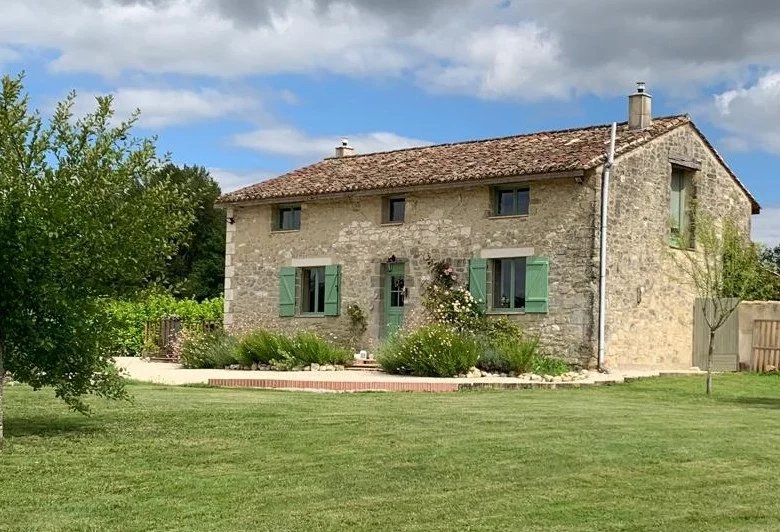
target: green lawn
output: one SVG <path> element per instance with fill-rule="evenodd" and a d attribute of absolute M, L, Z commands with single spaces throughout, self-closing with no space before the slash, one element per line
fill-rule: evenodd
<path fill-rule="evenodd" d="M 469 392 L 449 394 L 325 394 L 130 385 L 135 403 L 93 402 L 95 416 L 88 418 L 70 412 L 50 394 L 19 387 L 7 388 L 6 447 L 0 454 L 0 530 L 666 530 L 780 530 L 780 377 L 729 375 L 715 377 L 715 399 L 703 398 L 703 378 L 664 378 L 594 389 Z"/>

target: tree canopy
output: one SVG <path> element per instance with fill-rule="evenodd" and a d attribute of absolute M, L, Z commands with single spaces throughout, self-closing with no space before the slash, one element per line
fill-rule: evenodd
<path fill-rule="evenodd" d="M 194 219 L 191 200 L 176 180 L 159 178 L 168 161 L 157 154 L 154 140 L 134 137 L 131 130 L 137 115 L 124 122 L 114 123 L 111 96 L 97 98 L 95 111 L 82 117 L 73 116 L 74 92 L 58 105 L 50 119 L 44 120 L 37 111 L 31 110 L 21 77 L 4 77 L 0 93 L 0 294 L 0 377 L 4 366 L 18 380 L 38 388 L 51 385 L 59 397 L 78 410 L 87 410 L 80 397 L 89 393 L 121 398 L 124 392 L 109 355 L 102 348 L 108 327 L 102 299 L 133 291 L 153 272 L 161 270 Z M 2 410 L 2 382 L 0 378 L 0 417 Z"/>
<path fill-rule="evenodd" d="M 196 166 L 187 166 L 179 167 L 168 163 L 154 178 L 154 183 L 168 182 L 186 193 L 194 210 L 194 217 L 191 223 L 180 239 L 177 252 L 168 259 L 163 269 L 157 273 L 153 281 L 161 284 L 175 296 L 202 300 L 221 296 L 224 284 L 225 222 L 225 215 L 223 210 L 215 208 L 214 204 L 221 192 L 219 186 L 204 167 Z"/>

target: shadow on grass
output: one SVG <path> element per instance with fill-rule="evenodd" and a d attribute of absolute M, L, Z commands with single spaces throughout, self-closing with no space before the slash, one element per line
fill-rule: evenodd
<path fill-rule="evenodd" d="M 780 409 L 780 397 L 732 397 L 734 398 L 720 399 L 720 401 L 761 408 L 769 408 Z"/>
<path fill-rule="evenodd" d="M 58 418 L 54 416 L 33 416 L 22 418 L 6 418 L 4 427 L 5 437 L 9 438 L 22 437 L 39 437 L 43 438 L 76 435 L 85 435 L 100 432 L 104 429 L 97 425 L 88 417 L 78 417 Z"/>

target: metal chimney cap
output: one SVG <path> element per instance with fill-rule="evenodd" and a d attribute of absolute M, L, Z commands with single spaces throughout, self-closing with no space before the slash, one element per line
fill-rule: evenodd
<path fill-rule="evenodd" d="M 644 93 L 646 90 L 646 83 L 643 81 L 638 81 L 636 82 L 637 88 L 637 92 L 640 93 Z"/>
<path fill-rule="evenodd" d="M 349 143 L 347 138 L 342 138 L 341 141 L 341 145 L 344 147 L 348 147 Z"/>

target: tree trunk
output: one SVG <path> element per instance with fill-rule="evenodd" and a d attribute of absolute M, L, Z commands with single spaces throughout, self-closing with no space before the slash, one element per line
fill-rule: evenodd
<path fill-rule="evenodd" d="M 712 375 L 714 352 L 714 344 L 715 330 L 710 330 L 708 351 L 707 364 L 706 389 L 706 395 L 709 396 L 712 394 Z"/>
<path fill-rule="evenodd" d="M 2 449 L 4 441 L 3 422 L 4 403 L 3 402 L 3 392 L 5 380 L 4 355 L 3 346 L 1 341 L 0 343 L 0 449 Z"/>

